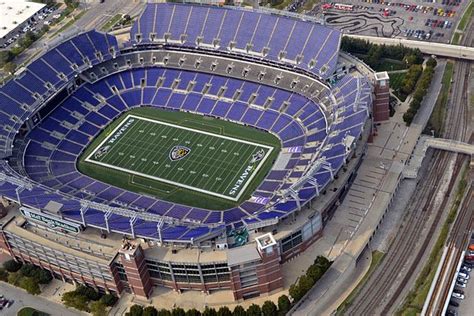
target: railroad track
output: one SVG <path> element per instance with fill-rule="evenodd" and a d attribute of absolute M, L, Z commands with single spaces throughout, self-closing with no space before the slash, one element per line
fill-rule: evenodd
<path fill-rule="evenodd" d="M 365 285 L 358 294 L 352 305 L 348 309 L 347 314 L 358 315 L 388 314 L 403 293 L 406 284 L 412 276 L 421 260 L 440 221 L 457 177 L 467 156 L 457 155 L 448 189 L 449 191 L 438 207 L 434 206 L 434 197 L 441 185 L 442 176 L 447 169 L 450 161 L 455 154 L 438 151 L 434 153 L 431 163 L 430 172 L 420 182 L 413 196 L 406 216 L 382 263 L 372 274 Z M 464 141 L 471 140 L 469 133 L 469 123 L 467 90 L 469 81 L 470 63 L 466 62 L 456 62 L 455 67 L 453 91 L 446 114 L 444 138 Z M 471 23 L 467 36 L 464 40 L 464 44 L 471 46 L 474 41 L 473 23 Z M 428 233 L 424 234 L 422 229 L 428 229 Z M 421 246 L 417 247 L 417 242 L 421 242 Z M 428 225 L 430 217 L 433 221 Z"/>

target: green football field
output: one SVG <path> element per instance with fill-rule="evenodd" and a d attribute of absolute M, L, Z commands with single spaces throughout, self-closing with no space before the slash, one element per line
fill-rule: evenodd
<path fill-rule="evenodd" d="M 224 121 L 192 114 L 146 108 L 142 108 L 127 113 L 111 126 L 107 127 L 88 149 L 81 160 L 79 170 L 96 178 L 123 188 L 142 193 L 149 193 L 170 201 L 196 206 L 217 209 L 231 207 L 249 196 L 268 171 L 279 150 L 279 141 L 275 136 L 255 129 Z"/>

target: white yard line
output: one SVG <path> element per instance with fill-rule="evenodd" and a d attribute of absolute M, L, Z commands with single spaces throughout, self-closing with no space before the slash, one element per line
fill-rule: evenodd
<path fill-rule="evenodd" d="M 114 129 L 87 157 L 84 161 L 91 163 L 136 175 L 174 185 L 180 187 L 234 201 L 238 201 L 247 188 L 270 155 L 274 148 L 270 146 L 251 142 L 226 136 L 198 130 L 173 124 L 147 118 L 130 114 L 116 127 Z M 215 137 L 228 140 L 239 143 L 251 145 L 257 147 L 269 149 L 258 165 L 246 181 L 242 187 L 240 187 L 238 195 L 234 197 L 198 188 L 192 186 L 158 177 L 125 168 L 120 167 L 92 159 L 97 150 L 99 150 L 110 138 L 115 136 L 115 133 L 131 118 L 172 127 L 178 129 L 187 130 L 196 133 Z M 117 136 L 117 138 L 122 137 L 126 132 L 130 130 L 131 126 L 121 135 Z M 231 183 L 228 187 L 230 187 L 235 184 Z"/>

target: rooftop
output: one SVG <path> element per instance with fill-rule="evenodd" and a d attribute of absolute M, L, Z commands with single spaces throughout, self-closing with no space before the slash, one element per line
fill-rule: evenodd
<path fill-rule="evenodd" d="M 0 0 L 0 38 L 4 37 L 18 26 L 27 20 L 36 13 L 40 10 L 45 7 L 45 4 L 26 1 L 27 0 Z"/>

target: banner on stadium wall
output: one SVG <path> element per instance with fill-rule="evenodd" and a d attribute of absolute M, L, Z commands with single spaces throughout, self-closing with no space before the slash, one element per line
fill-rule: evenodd
<path fill-rule="evenodd" d="M 61 231 L 65 231 L 76 234 L 81 231 L 81 225 L 70 221 L 66 220 L 35 210 L 23 207 L 21 207 L 20 210 L 21 213 L 26 219 L 31 220 L 55 230 Z"/>

